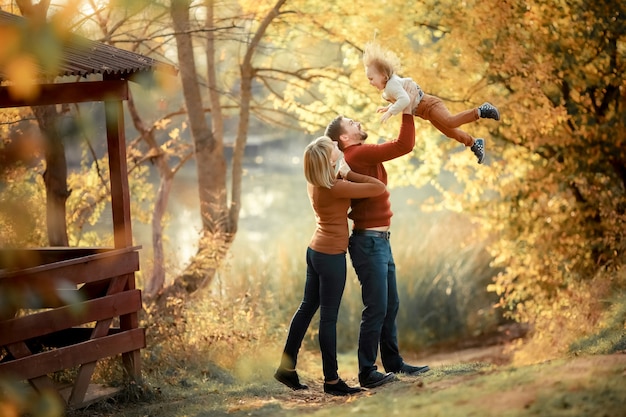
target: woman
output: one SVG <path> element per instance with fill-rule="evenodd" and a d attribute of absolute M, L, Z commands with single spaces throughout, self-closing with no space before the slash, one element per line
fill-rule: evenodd
<path fill-rule="evenodd" d="M 320 308 L 319 340 L 323 364 L 324 382 L 324 392 L 333 395 L 348 395 L 360 392 L 360 388 L 348 386 L 338 375 L 336 347 L 336 327 L 338 312 L 346 281 L 346 254 L 349 237 L 347 214 L 351 200 L 376 196 L 385 192 L 386 188 L 382 182 L 372 177 L 352 172 L 343 159 L 337 144 L 325 135 L 311 142 L 306 148 L 304 154 L 304 171 L 307 182 L 307 191 L 315 216 L 317 226 L 306 252 L 307 270 L 303 300 L 292 319 L 280 365 L 274 376 L 279 381 L 294 390 L 307 389 L 306 385 L 301 384 L 295 369 L 298 352 L 309 325 L 316 311 Z"/>

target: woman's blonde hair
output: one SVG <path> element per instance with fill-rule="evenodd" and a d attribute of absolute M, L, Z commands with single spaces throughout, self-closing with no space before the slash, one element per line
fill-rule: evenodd
<path fill-rule="evenodd" d="M 384 75 L 389 79 L 394 74 L 398 74 L 401 70 L 401 62 L 398 56 L 393 52 L 387 49 L 385 49 L 376 42 L 369 42 L 364 46 L 363 61 L 365 69 L 372 66 L 379 72 Z"/>
<path fill-rule="evenodd" d="M 306 146 L 303 157 L 304 163 L 304 172 L 306 180 L 312 185 L 321 187 L 330 188 L 334 185 L 335 178 L 331 162 L 331 157 L 334 146 L 333 141 L 327 136 L 320 136 Z"/>

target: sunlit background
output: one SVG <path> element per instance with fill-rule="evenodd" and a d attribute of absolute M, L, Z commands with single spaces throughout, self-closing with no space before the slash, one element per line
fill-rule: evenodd
<path fill-rule="evenodd" d="M 429 123 L 416 117 L 416 147 L 410 155 L 388 163 L 393 215 L 391 231 L 401 303 L 397 322 L 402 353 L 415 363 L 430 354 L 507 340 L 511 363 L 522 365 L 584 353 L 608 353 L 624 350 L 624 321 L 626 190 L 625 106 L 626 4 L 610 2 L 476 1 L 422 0 L 413 5 L 390 0 L 382 6 L 369 2 L 267 1 L 58 1 L 36 3 L 25 1 L 0 1 L 2 12 L 32 16 L 32 27 L 0 26 L 0 73 L 4 90 L 15 99 L 26 99 L 40 92 L 32 77 L 59 69 L 62 46 L 72 33 L 175 66 L 178 72 L 157 71 L 130 83 L 131 98 L 124 107 L 134 245 L 140 245 L 141 270 L 135 275 L 146 307 L 139 318 L 149 341 L 141 356 L 146 390 L 132 395 L 155 394 L 150 385 L 164 385 L 166 393 L 207 383 L 266 386 L 279 361 L 289 322 L 300 301 L 305 277 L 305 252 L 315 226 L 302 171 L 302 150 L 337 113 L 362 121 L 373 143 L 396 138 L 399 116 L 382 126 L 375 111 L 382 98 L 368 85 L 361 63 L 362 45 L 373 38 L 395 49 L 404 62 L 403 70 L 431 94 L 440 96 L 453 113 L 491 101 L 501 109 L 501 121 L 483 120 L 462 127 L 487 142 L 487 162 L 479 167 L 470 151 L 438 133 Z M 66 230 L 70 247 L 113 247 L 103 103 L 83 103 L 54 107 L 67 167 Z M 32 108 L 0 109 L 0 249 L 48 246 L 45 183 L 47 140 Z M 350 266 L 338 324 L 339 374 L 354 377 L 361 303 L 359 282 Z M 320 380 L 320 362 L 315 319 L 305 339 L 299 367 L 309 380 Z M 115 360 L 98 363 L 97 380 L 121 384 L 125 373 Z M 15 395 L 22 403 L 9 402 L 12 411 L 28 409 L 28 394 Z M 63 384 L 77 375 L 73 369 L 53 378 Z M 162 225 L 162 248 L 153 242 Z M 46 82 L 78 82 L 50 76 Z M 171 178 L 170 195 L 161 191 Z M 165 200 L 164 212 L 154 209 Z M 246 148 L 237 155 L 237 142 Z"/>

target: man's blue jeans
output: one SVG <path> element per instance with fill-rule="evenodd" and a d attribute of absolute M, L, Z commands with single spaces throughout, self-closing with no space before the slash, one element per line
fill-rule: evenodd
<path fill-rule="evenodd" d="M 397 337 L 396 318 L 399 307 L 399 300 L 396 281 L 396 270 L 390 244 L 388 238 L 354 234 L 350 236 L 349 251 L 353 266 L 360 282 L 364 307 L 362 315 L 358 345 L 359 378 L 365 378 L 378 367 L 375 365 L 379 344 L 381 355 L 381 361 L 386 371 L 396 372 L 403 366 L 403 360 L 399 353 Z"/>

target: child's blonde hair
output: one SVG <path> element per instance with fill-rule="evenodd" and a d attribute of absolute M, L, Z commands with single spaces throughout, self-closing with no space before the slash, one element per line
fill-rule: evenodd
<path fill-rule="evenodd" d="M 363 61 L 365 69 L 372 66 L 379 72 L 384 75 L 389 79 L 393 74 L 397 74 L 401 69 L 401 62 L 398 56 L 393 52 L 380 46 L 377 42 L 369 42 L 364 46 Z"/>
<path fill-rule="evenodd" d="M 335 178 L 331 163 L 331 157 L 334 146 L 334 142 L 327 136 L 321 136 L 309 143 L 305 149 L 303 157 L 304 172 L 306 180 L 312 185 L 320 187 L 331 188 L 334 184 Z"/>

